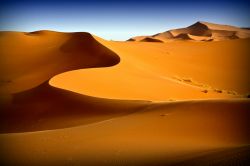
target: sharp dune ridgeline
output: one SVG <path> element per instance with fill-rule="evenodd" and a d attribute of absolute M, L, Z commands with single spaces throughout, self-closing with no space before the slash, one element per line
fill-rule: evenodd
<path fill-rule="evenodd" d="M 249 95 L 250 89 L 249 64 L 250 56 L 249 40 L 250 33 L 248 29 L 241 28 L 204 22 L 198 22 L 188 27 L 168 31 L 151 36 L 136 37 L 123 42 L 108 41 L 85 32 L 67 33 L 43 30 L 28 33 L 24 32 L 0 32 L 0 54 L 1 58 L 0 95 L 0 115 L 1 125 L 0 129 L 1 153 L 1 164 L 6 165 L 176 165 L 247 165 L 249 161 L 250 128 L 249 124 L 250 112 L 250 104 Z"/>
<path fill-rule="evenodd" d="M 161 42 L 166 42 L 174 40 L 182 40 L 203 41 L 219 41 L 224 40 L 239 39 L 250 38 L 250 30 L 246 28 L 234 27 L 236 26 L 223 25 L 211 23 L 199 21 L 192 25 L 185 28 L 175 29 L 160 33 L 150 36 L 143 36 L 133 37 L 127 41 L 131 41 L 151 42 L 152 41 L 144 40 L 146 38 L 153 40 L 153 39 L 163 41 Z"/>
<path fill-rule="evenodd" d="M 70 70 L 94 67 L 105 67 L 114 65 L 119 63 L 120 57 L 99 43 L 88 33 L 83 32 L 75 33 L 62 33 L 50 31 L 38 31 L 29 33 L 17 32 L 0 32 L 1 52 L 1 70 L 6 73 L 1 74 L 1 93 L 18 93 L 36 86 L 48 80 L 57 74 Z"/>

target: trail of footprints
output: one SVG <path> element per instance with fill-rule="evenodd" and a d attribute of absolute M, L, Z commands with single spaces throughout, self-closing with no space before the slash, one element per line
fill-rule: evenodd
<path fill-rule="evenodd" d="M 202 84 L 195 81 L 191 78 L 184 78 L 177 76 L 176 76 L 172 77 L 172 78 L 181 82 L 185 82 L 184 83 L 196 86 L 203 88 L 203 90 L 201 90 L 201 92 L 206 93 L 212 92 L 221 93 L 232 95 L 240 97 L 250 98 L 250 93 L 244 94 L 239 94 L 236 92 L 232 90 L 228 90 L 222 89 L 214 88 L 208 85 Z"/>

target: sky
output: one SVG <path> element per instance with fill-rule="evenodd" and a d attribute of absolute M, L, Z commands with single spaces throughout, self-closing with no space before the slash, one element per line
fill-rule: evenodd
<path fill-rule="evenodd" d="M 232 1 L 218 0 L 150 0 L 115 0 L 91 0 L 87 1 L 71 0 L 12 0 L 4 0 L 0 2 L 0 31 L 23 31 L 27 32 L 39 30 L 52 30 L 66 32 L 89 32 L 105 39 L 110 40 L 126 40 L 132 37 L 140 35 L 152 35 L 157 33 L 166 31 L 170 29 L 186 27 L 198 21 L 205 21 L 215 23 L 233 25 L 243 27 L 250 27 L 250 3 L 247 1 L 236 0 Z"/>

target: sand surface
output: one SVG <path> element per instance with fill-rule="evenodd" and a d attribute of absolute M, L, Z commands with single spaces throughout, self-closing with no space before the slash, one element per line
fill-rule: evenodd
<path fill-rule="evenodd" d="M 122 58 L 121 62 L 113 67 L 71 71 L 58 75 L 50 80 L 50 85 L 59 87 L 80 93 L 98 97 L 124 99 L 139 99 L 155 101 L 165 101 L 171 99 L 190 99 L 213 98 L 233 98 L 243 96 L 250 92 L 250 78 L 246 77 L 249 71 L 249 55 L 250 49 L 248 46 L 250 39 L 243 39 L 239 40 L 235 40 L 215 42 L 187 42 L 183 41 L 167 43 L 124 42 L 111 42 L 100 40 L 99 41 L 118 54 Z M 201 92 L 208 89 L 208 93 Z"/>
<path fill-rule="evenodd" d="M 152 40 L 145 42 L 122 42 L 108 41 L 86 33 L 63 33 L 48 31 L 39 31 L 31 33 L 11 32 L 1 32 L 0 36 L 1 58 L 1 126 L 0 130 L 1 154 L 1 163 L 7 165 L 201 165 L 226 165 L 230 164 L 243 165 L 248 162 L 250 135 L 250 127 L 248 123 L 250 116 L 250 102 L 246 95 L 250 92 L 249 61 L 249 39 L 238 39 L 207 42 L 191 41 L 182 41 L 156 42 Z M 208 25 L 213 29 L 219 29 L 214 25 Z"/>

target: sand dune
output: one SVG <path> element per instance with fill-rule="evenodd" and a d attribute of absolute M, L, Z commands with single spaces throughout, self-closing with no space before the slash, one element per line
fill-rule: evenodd
<path fill-rule="evenodd" d="M 38 31 L 30 33 L 14 32 L 0 32 L 1 68 L 1 90 L 0 115 L 1 119 L 0 140 L 2 144 L 1 155 L 1 164 L 8 165 L 122 165 L 189 165 L 213 163 L 217 165 L 235 162 L 234 158 L 245 164 L 249 151 L 250 129 L 248 124 L 250 103 L 245 95 L 250 91 L 248 74 L 249 68 L 249 39 L 228 40 L 215 42 L 189 42 L 181 40 L 167 43 L 157 42 L 121 42 L 107 41 L 87 33 L 64 33 L 48 31 Z M 245 36 L 246 31 L 234 33 L 227 32 L 221 36 L 221 31 L 236 31 L 234 27 L 222 26 L 218 27 L 213 24 L 198 23 L 190 28 L 190 33 L 183 36 L 202 41 L 206 37 L 217 35 L 216 39 L 239 34 Z M 158 41 L 165 37 L 178 35 L 183 30 L 177 30 L 170 33 L 155 35 L 158 37 L 140 37 L 142 39 Z"/>
<path fill-rule="evenodd" d="M 237 39 L 250 38 L 250 31 L 247 29 L 237 27 L 233 26 L 216 24 L 212 23 L 204 22 L 199 21 L 192 25 L 185 28 L 175 29 L 160 33 L 150 36 L 138 37 L 134 37 L 128 40 L 129 41 L 141 41 L 145 38 L 152 38 L 157 39 L 163 41 L 176 40 L 176 39 L 180 40 L 184 40 L 205 41 L 219 41 L 224 40 Z"/>
<path fill-rule="evenodd" d="M 248 76 L 249 66 L 249 54 L 250 50 L 248 47 L 249 39 L 234 40 L 217 42 L 206 42 L 202 43 L 184 42 L 158 43 L 136 42 L 111 42 L 103 40 L 97 38 L 97 40 L 118 54 L 122 60 L 119 64 L 111 68 L 82 70 L 74 71 L 60 74 L 50 80 L 50 84 L 54 86 L 59 87 L 80 93 L 98 97 L 122 99 L 129 99 L 159 101 L 164 101 L 174 99 L 190 99 L 213 98 L 230 98 L 245 97 L 250 91 L 249 87 L 250 81 Z M 202 90 L 208 90 L 208 93 L 203 93 Z M 219 94 L 218 89 L 224 92 Z"/>
<path fill-rule="evenodd" d="M 32 131 L 59 128 L 67 127 L 107 118 L 125 113 L 133 112 L 133 109 L 128 109 L 126 105 L 122 104 L 122 101 L 118 102 L 119 112 L 115 112 L 116 102 L 112 101 L 112 105 L 107 104 L 108 100 L 103 99 L 105 101 L 102 105 L 102 99 L 88 98 L 81 95 L 49 86 L 48 81 L 52 76 L 65 71 L 81 68 L 111 66 L 117 64 L 120 60 L 118 56 L 110 50 L 96 41 L 89 33 L 72 33 L 68 34 L 49 31 L 38 31 L 30 33 L 10 32 L 1 32 L 1 36 L 0 40 L 1 44 L 2 71 L 5 73 L 1 75 L 1 132 L 11 132 Z M 59 123 L 61 119 L 67 119 L 66 123 Z M 104 109 L 106 106 L 108 110 L 100 112 L 101 108 Z M 78 116 L 83 117 L 77 120 Z M 82 112 L 85 117 L 81 116 Z"/>
<path fill-rule="evenodd" d="M 141 40 L 139 41 L 144 42 L 161 42 L 163 41 L 153 38 L 147 37 Z"/>
<path fill-rule="evenodd" d="M 70 70 L 91 67 L 102 67 L 114 65 L 119 62 L 119 57 L 117 55 L 100 44 L 88 33 L 80 32 L 82 33 L 61 33 L 50 31 L 38 31 L 36 32 L 27 33 L 17 32 L 1 32 L 0 36 L 1 64 L 1 70 L 5 73 L 0 76 L 1 86 L 0 92 L 13 93 L 22 92 L 23 90 L 27 90 L 40 84 L 46 81 L 55 75 Z"/>

